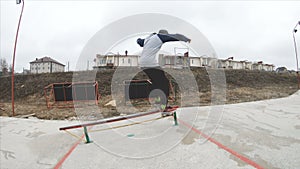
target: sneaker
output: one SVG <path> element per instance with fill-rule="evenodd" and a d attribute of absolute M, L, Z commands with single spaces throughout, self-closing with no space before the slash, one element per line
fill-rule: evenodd
<path fill-rule="evenodd" d="M 171 106 L 165 106 L 164 110 L 163 108 L 164 112 L 167 112 L 174 107 Z"/>
<path fill-rule="evenodd" d="M 172 116 L 173 115 L 173 111 L 167 112 L 169 111 L 164 111 L 162 112 L 161 113 L 162 117 L 168 116 Z"/>
<path fill-rule="evenodd" d="M 170 106 L 163 106 L 165 107 L 161 113 L 163 117 L 168 116 L 172 116 L 173 115 L 173 111 L 167 111 L 173 108 Z"/>

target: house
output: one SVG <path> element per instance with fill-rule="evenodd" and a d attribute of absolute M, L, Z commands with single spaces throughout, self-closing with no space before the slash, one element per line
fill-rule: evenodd
<path fill-rule="evenodd" d="M 268 71 L 274 71 L 275 66 L 272 64 L 263 64 L 263 70 Z"/>
<path fill-rule="evenodd" d="M 257 62 L 254 62 L 252 65 L 252 70 L 263 70 L 263 62 L 261 61 Z"/>
<path fill-rule="evenodd" d="M 95 60 L 95 66 L 93 67 L 94 69 L 105 68 L 112 68 L 121 66 L 122 67 L 137 67 L 138 65 L 138 60 L 139 56 L 137 55 L 117 55 L 113 54 L 111 55 L 105 55 L 97 54 Z"/>
<path fill-rule="evenodd" d="M 244 69 L 245 65 L 242 61 L 237 61 L 233 60 L 233 57 L 228 57 L 230 58 L 223 60 L 225 59 L 219 59 L 217 64 L 217 68 L 232 69 Z"/>
<path fill-rule="evenodd" d="M 35 58 L 37 59 L 31 62 L 30 63 L 30 73 L 36 74 L 41 73 L 47 73 L 60 72 L 64 72 L 65 68 L 65 65 L 62 64 L 55 60 L 51 58 L 46 56 L 47 57 L 39 58 L 41 59 Z"/>
<path fill-rule="evenodd" d="M 231 69 L 258 70 L 273 71 L 275 66 L 271 64 L 265 64 L 261 61 L 253 63 L 247 60 L 243 61 L 239 61 L 233 60 L 233 56 L 226 59 L 218 59 L 214 57 L 209 57 L 206 55 L 200 56 L 189 56 L 188 52 L 184 52 L 186 53 L 173 55 L 159 54 L 159 65 L 163 68 L 172 68 L 179 69 L 191 67 L 206 67 L 216 69 L 218 68 Z M 96 56 L 94 69 L 103 68 L 112 68 L 120 66 L 123 67 L 137 67 L 138 63 L 139 55 L 129 55 L 125 51 L 125 55 L 113 54 L 105 55 L 97 54 Z"/>
<path fill-rule="evenodd" d="M 106 55 L 97 54 L 95 60 L 94 59 L 95 63 L 94 69 L 108 68 L 123 67 L 136 67 L 138 66 L 138 62 L 139 56 L 137 55 L 119 55 L 114 54 Z M 189 67 L 189 62 L 188 57 L 184 56 L 174 55 L 169 55 L 159 54 L 159 65 L 164 68 L 178 68 Z"/>
<path fill-rule="evenodd" d="M 259 70 L 270 71 L 274 71 L 275 66 L 272 64 L 263 64 L 263 62 L 261 61 L 257 62 L 256 62 L 252 64 L 252 70 Z"/>
<path fill-rule="evenodd" d="M 177 68 L 181 69 L 182 68 L 186 68 L 190 66 L 189 61 L 189 57 L 188 59 L 187 55 L 167 55 L 159 54 L 159 63 L 161 67 L 166 68 Z"/>
<path fill-rule="evenodd" d="M 209 64 L 213 63 L 210 61 L 213 59 L 211 59 L 205 55 L 198 57 L 197 56 L 193 56 L 189 57 L 189 61 L 190 67 L 208 67 L 212 66 Z"/>
<path fill-rule="evenodd" d="M 248 70 L 252 70 L 252 62 L 248 61 L 244 60 L 246 61 L 240 61 L 242 64 L 242 69 Z"/>
<path fill-rule="evenodd" d="M 208 55 L 202 55 L 204 56 L 196 57 L 197 56 L 189 57 L 190 68 L 191 67 L 205 67 L 214 68 L 218 68 L 218 66 L 223 66 L 219 64 L 221 63 L 217 58 L 211 57 L 206 56 Z"/>
<path fill-rule="evenodd" d="M 189 59 L 190 67 L 202 67 L 203 63 L 203 59 L 200 57 L 190 57 Z"/>
<path fill-rule="evenodd" d="M 284 73 L 288 72 L 287 68 L 285 67 L 278 67 L 276 70 L 277 73 Z"/>

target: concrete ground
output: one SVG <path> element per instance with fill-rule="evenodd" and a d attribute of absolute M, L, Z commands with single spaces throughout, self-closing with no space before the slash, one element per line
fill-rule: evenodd
<path fill-rule="evenodd" d="M 177 109 L 178 125 L 174 125 L 173 117 L 160 118 L 160 114 L 155 114 L 127 120 L 89 127 L 89 137 L 93 142 L 88 144 L 84 142 L 82 129 L 67 130 L 72 133 L 57 130 L 61 127 L 81 123 L 77 121 L 52 121 L 33 119 L 24 119 L 0 117 L 1 133 L 0 164 L 1 168 L 30 168 L 34 169 L 47 168 L 117 168 L 154 168 L 178 168 L 182 169 L 199 168 L 278 168 L 291 169 L 300 168 L 300 90 L 293 95 L 286 98 L 228 105 L 220 106 L 194 107 Z"/>

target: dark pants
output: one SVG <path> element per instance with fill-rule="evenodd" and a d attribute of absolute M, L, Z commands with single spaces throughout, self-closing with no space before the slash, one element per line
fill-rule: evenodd
<path fill-rule="evenodd" d="M 164 71 L 159 67 L 155 67 L 153 68 L 143 68 L 143 70 L 150 79 L 152 83 L 151 88 L 150 96 L 153 97 L 159 97 L 160 99 L 160 104 L 163 104 L 167 106 L 168 102 L 169 92 L 169 81 L 166 76 Z"/>

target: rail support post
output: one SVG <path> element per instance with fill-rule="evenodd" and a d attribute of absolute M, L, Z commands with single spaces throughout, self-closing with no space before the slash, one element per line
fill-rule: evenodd
<path fill-rule="evenodd" d="M 177 126 L 178 124 L 176 110 L 173 114 L 174 120 L 174 125 Z"/>
<path fill-rule="evenodd" d="M 87 128 L 86 127 L 85 125 L 84 127 L 84 132 L 86 140 L 86 144 L 91 143 L 92 142 L 89 137 Z"/>

